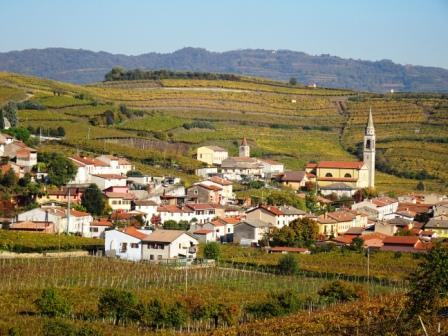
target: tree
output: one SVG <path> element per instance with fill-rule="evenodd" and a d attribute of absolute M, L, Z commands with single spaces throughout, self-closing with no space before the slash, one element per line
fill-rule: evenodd
<path fill-rule="evenodd" d="M 49 179 L 52 184 L 59 186 L 65 185 L 74 178 L 77 172 L 77 169 L 71 161 L 63 155 L 59 153 L 43 153 L 38 156 L 39 161 L 45 163 Z"/>
<path fill-rule="evenodd" d="M 289 80 L 289 84 L 293 86 L 295 86 L 297 83 L 297 79 L 293 77 L 292 76 Z"/>
<path fill-rule="evenodd" d="M 4 118 L 4 114 L 2 109 L 0 109 L 0 130 L 3 130 L 5 127 Z"/>
<path fill-rule="evenodd" d="M 408 299 L 408 309 L 409 319 L 417 315 L 435 315 L 442 306 L 442 300 L 448 296 L 448 247 L 437 244 L 430 252 L 423 255 L 423 262 L 419 264 L 418 269 L 410 276 L 410 290 L 407 295 Z"/>
<path fill-rule="evenodd" d="M 53 288 L 44 289 L 41 295 L 35 302 L 36 305 L 40 313 L 49 317 L 63 317 L 69 314 L 71 310 L 71 307 L 67 300 L 62 296 Z"/>
<path fill-rule="evenodd" d="M 96 184 L 90 184 L 86 189 L 81 198 L 81 205 L 90 213 L 97 216 L 101 215 L 104 211 L 105 203 L 104 197 L 101 191 Z"/>
<path fill-rule="evenodd" d="M 216 260 L 219 258 L 220 254 L 220 247 L 218 243 L 214 242 L 210 242 L 206 244 L 204 248 L 204 257 L 207 259 L 212 259 Z"/>
<path fill-rule="evenodd" d="M 57 131 L 58 136 L 63 137 L 64 137 L 66 133 L 64 127 L 59 127 L 58 126 Z"/>
<path fill-rule="evenodd" d="M 18 123 L 17 114 L 17 105 L 13 102 L 9 102 L 2 108 L 4 117 L 8 120 L 11 126 L 12 127 L 16 127 Z"/>
<path fill-rule="evenodd" d="M 114 289 L 107 289 L 102 295 L 99 299 L 98 310 L 101 316 L 106 317 L 112 317 L 114 320 L 114 324 L 118 325 L 120 321 L 128 319 L 136 319 L 138 315 L 137 306 L 137 299 L 131 292 Z"/>
<path fill-rule="evenodd" d="M 297 219 L 289 223 L 289 225 L 281 228 L 282 229 L 275 228 L 270 235 L 270 237 L 272 240 L 272 245 L 277 246 L 301 246 L 309 244 L 316 240 L 318 238 L 319 230 L 316 222 L 308 218 L 303 218 L 301 219 Z"/>
<path fill-rule="evenodd" d="M 416 190 L 420 191 L 424 191 L 425 190 L 425 186 L 423 182 L 424 181 L 419 181 L 416 186 Z"/>
<path fill-rule="evenodd" d="M 297 273 L 299 269 L 298 263 L 294 255 L 290 254 L 285 254 L 287 255 L 282 256 L 279 261 L 277 266 L 280 273 L 280 274 L 287 275 L 293 275 Z"/>
<path fill-rule="evenodd" d="M 11 187 L 16 185 L 18 181 L 18 178 L 16 174 L 12 168 L 10 168 L 2 178 L 0 182 L 0 184 L 7 187 Z"/>
<path fill-rule="evenodd" d="M 46 336 L 77 336 L 76 328 L 73 325 L 66 322 L 62 320 L 57 319 L 54 319 L 46 321 L 43 327 L 43 335 Z"/>
<path fill-rule="evenodd" d="M 354 251 L 361 252 L 363 248 L 364 244 L 364 240 L 360 237 L 356 237 L 352 240 L 351 247 Z"/>
<path fill-rule="evenodd" d="M 338 280 L 324 286 L 318 291 L 318 295 L 326 302 L 332 303 L 337 302 L 345 302 L 354 300 L 359 298 L 361 293 L 359 288 L 355 288 L 352 284 L 342 281 Z"/>

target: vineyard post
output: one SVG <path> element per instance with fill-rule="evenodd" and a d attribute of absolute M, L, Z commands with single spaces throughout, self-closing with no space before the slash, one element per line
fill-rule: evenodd
<path fill-rule="evenodd" d="M 370 246 L 367 246 L 367 281 L 368 297 L 370 297 L 370 253 L 370 249 L 369 251 Z"/>

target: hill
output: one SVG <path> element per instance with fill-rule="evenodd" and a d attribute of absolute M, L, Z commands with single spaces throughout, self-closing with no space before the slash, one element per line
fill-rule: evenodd
<path fill-rule="evenodd" d="M 286 50 L 237 50 L 219 53 L 197 48 L 185 48 L 168 54 L 148 53 L 136 56 L 60 48 L 49 48 L 47 49 L 33 49 L 0 53 L 0 70 L 38 76 L 63 81 L 77 83 L 91 83 L 103 80 L 105 73 L 115 66 L 122 66 L 129 69 L 141 68 L 146 69 L 162 69 L 231 73 L 269 78 L 277 80 L 288 80 L 293 76 L 301 83 L 337 88 L 344 88 L 375 92 L 401 91 L 414 92 L 448 92 L 448 70 L 440 68 L 396 64 L 389 60 L 383 60 L 375 62 L 342 58 L 328 55 L 313 56 L 306 53 Z"/>
<path fill-rule="evenodd" d="M 202 165 L 191 157 L 196 147 L 213 143 L 227 148 L 232 156 L 237 153 L 237 147 L 243 133 L 248 138 L 253 155 L 267 157 L 283 162 L 288 169 L 302 169 L 310 160 L 355 160 L 370 105 L 373 111 L 377 135 L 378 166 L 383 172 L 377 173 L 377 186 L 380 191 L 408 192 L 414 190 L 419 179 L 424 181 L 428 190 L 446 191 L 448 176 L 444 166 L 448 160 L 448 99 L 441 94 L 370 94 L 338 89 L 313 88 L 289 85 L 269 80 L 243 77 L 237 80 L 173 79 L 134 81 L 117 81 L 85 86 L 70 84 L 9 73 L 0 73 L 0 104 L 13 100 L 29 99 L 46 108 L 38 110 L 24 109 L 19 111 L 20 124 L 33 130 L 41 126 L 44 135 L 51 129 L 64 126 L 66 133 L 64 140 L 56 144 L 43 143 L 38 150 L 45 151 L 112 153 L 129 157 L 142 171 L 152 174 L 174 174 L 180 176 L 189 183 L 195 180 L 194 169 Z M 196 126 L 199 119 L 202 128 Z"/>

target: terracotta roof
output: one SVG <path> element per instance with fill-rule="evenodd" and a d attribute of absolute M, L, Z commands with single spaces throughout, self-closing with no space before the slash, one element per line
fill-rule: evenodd
<path fill-rule="evenodd" d="M 90 223 L 90 226 L 105 226 L 109 227 L 113 225 L 112 224 L 109 220 L 102 218 L 99 219 L 94 221 Z"/>
<path fill-rule="evenodd" d="M 225 226 L 225 223 L 221 222 L 219 219 L 215 220 L 214 220 L 209 223 L 216 227 L 220 227 Z"/>
<path fill-rule="evenodd" d="M 73 156 L 69 158 L 75 163 L 75 164 L 83 166 L 87 165 L 100 166 L 109 166 L 108 164 L 102 161 L 98 160 L 97 159 L 84 156 Z"/>
<path fill-rule="evenodd" d="M 127 200 L 131 200 L 135 199 L 135 198 L 134 194 L 130 193 L 111 192 L 110 192 L 106 192 L 105 195 L 108 198 L 121 198 Z"/>
<path fill-rule="evenodd" d="M 307 163 L 306 168 L 315 168 L 319 165 L 317 163 Z"/>
<path fill-rule="evenodd" d="M 16 157 L 19 158 L 29 158 L 31 153 L 31 151 L 25 148 L 21 149 L 16 152 Z"/>
<path fill-rule="evenodd" d="M 221 187 L 214 185 L 210 185 L 199 183 L 201 184 L 197 184 L 197 186 L 213 191 L 221 191 L 222 189 Z"/>
<path fill-rule="evenodd" d="M 157 208 L 157 212 L 161 212 L 178 213 L 189 213 L 193 212 L 192 210 L 186 207 L 182 208 L 179 207 L 175 205 L 164 205 Z"/>
<path fill-rule="evenodd" d="M 232 185 L 232 182 L 223 178 L 221 178 L 217 176 L 212 176 L 214 177 L 209 178 L 209 181 L 225 186 Z"/>
<path fill-rule="evenodd" d="M 359 170 L 363 167 L 364 163 L 360 161 L 354 162 L 334 161 L 322 161 L 318 163 L 317 168 L 329 168 L 350 169 L 355 169 Z"/>
<path fill-rule="evenodd" d="M 54 225 L 54 223 L 52 222 L 38 221 L 25 221 L 21 222 L 11 223 L 9 227 L 12 230 L 32 230 L 39 231 L 52 230 Z"/>
<path fill-rule="evenodd" d="M 398 211 L 404 211 L 402 210 L 408 211 L 412 211 L 418 213 L 425 213 L 429 212 L 432 208 L 432 205 L 424 204 L 420 204 L 408 203 L 400 202 L 398 206 L 397 212 Z"/>
<path fill-rule="evenodd" d="M 304 171 L 287 171 L 289 172 L 285 172 L 281 177 L 281 181 L 286 182 L 301 182 L 306 176 L 306 172 Z"/>
<path fill-rule="evenodd" d="M 215 207 L 213 205 L 205 203 L 190 203 L 185 206 L 188 207 L 196 211 L 197 210 L 204 210 L 215 209 Z"/>
<path fill-rule="evenodd" d="M 327 212 L 327 216 L 339 222 L 346 222 L 354 220 L 356 217 L 357 216 L 348 211 L 347 211 L 339 210 L 341 211 L 336 211 L 328 213 Z"/>
<path fill-rule="evenodd" d="M 238 223 L 242 220 L 240 218 L 232 217 L 226 217 L 222 218 L 218 218 L 215 220 L 211 221 L 211 224 L 215 226 L 223 226 L 227 224 L 228 225 L 233 225 Z"/>
<path fill-rule="evenodd" d="M 172 242 L 185 233 L 185 231 L 175 230 L 167 230 L 159 229 L 161 230 L 156 230 L 147 236 L 145 237 L 144 241 L 147 242 L 157 242 L 170 243 Z"/>
<path fill-rule="evenodd" d="M 159 205 L 155 202 L 151 200 L 136 200 L 134 201 L 135 205 L 140 206 L 155 206 Z"/>
<path fill-rule="evenodd" d="M 244 136 L 241 143 L 242 146 L 247 146 L 248 144 L 246 137 Z"/>
<path fill-rule="evenodd" d="M 277 207 L 269 205 L 260 205 L 259 207 L 248 212 L 256 211 L 254 210 L 260 209 L 265 210 L 271 213 L 276 216 L 281 216 L 285 214 Z"/>
<path fill-rule="evenodd" d="M 75 217 L 83 217 L 90 216 L 90 214 L 86 212 L 79 211 L 72 209 L 71 208 L 70 214 Z"/>
<path fill-rule="evenodd" d="M 371 203 L 376 205 L 378 207 L 386 206 L 398 202 L 398 200 L 393 198 L 387 197 L 377 197 L 370 200 Z"/>
<path fill-rule="evenodd" d="M 139 231 L 134 227 L 128 227 L 124 228 L 123 231 L 121 231 L 133 237 L 141 240 L 145 239 L 148 235 L 145 234 Z"/>
<path fill-rule="evenodd" d="M 384 238 L 383 243 L 386 245 L 410 245 L 414 246 L 419 240 L 419 238 L 415 236 L 389 236 Z"/>
<path fill-rule="evenodd" d="M 321 215 L 317 217 L 317 222 L 321 224 L 336 224 L 337 222 L 337 221 L 331 218 L 325 216 L 325 215 Z"/>
<path fill-rule="evenodd" d="M 194 230 L 193 234 L 207 234 L 212 233 L 215 231 L 208 229 L 200 229 L 195 231 Z"/>

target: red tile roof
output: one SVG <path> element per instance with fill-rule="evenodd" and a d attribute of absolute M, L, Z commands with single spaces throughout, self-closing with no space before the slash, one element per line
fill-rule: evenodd
<path fill-rule="evenodd" d="M 387 236 L 389 237 L 385 237 L 383 241 L 385 245 L 410 245 L 414 246 L 419 240 L 419 238 L 415 236 Z"/>
<path fill-rule="evenodd" d="M 275 215 L 276 216 L 280 216 L 285 214 L 278 208 L 274 206 L 266 205 L 260 205 L 259 208 L 267 211 Z M 254 210 L 256 210 L 255 208 Z"/>
<path fill-rule="evenodd" d="M 232 182 L 228 180 L 221 178 L 217 176 L 214 176 L 210 178 L 209 181 L 225 186 L 232 185 Z"/>
<path fill-rule="evenodd" d="M 109 227 L 113 225 L 112 224 L 109 220 L 103 218 L 99 218 L 101 219 L 95 220 L 89 225 L 92 226 L 105 226 Z"/>
<path fill-rule="evenodd" d="M 196 185 L 198 186 L 212 191 L 221 191 L 222 189 L 222 188 L 215 185 L 209 185 L 200 183 L 200 184 Z"/>
<path fill-rule="evenodd" d="M 100 166 L 109 166 L 109 165 L 102 161 L 98 160 L 97 159 L 84 156 L 74 156 L 69 158 L 73 161 L 74 161 L 75 164 L 83 166 L 87 165 Z"/>
<path fill-rule="evenodd" d="M 131 200 L 135 199 L 135 198 L 134 194 L 130 193 L 111 192 L 110 192 L 106 192 L 105 195 L 108 198 L 119 198 L 127 200 Z"/>
<path fill-rule="evenodd" d="M 141 240 L 147 237 L 147 235 L 139 231 L 134 227 L 128 227 L 124 228 L 123 231 L 121 231 L 133 237 Z"/>
<path fill-rule="evenodd" d="M 215 207 L 213 205 L 205 203 L 188 203 L 190 204 L 186 204 L 186 206 L 194 210 L 204 210 L 215 209 Z"/>
<path fill-rule="evenodd" d="M 206 234 L 213 233 L 213 230 L 207 229 L 200 229 L 193 232 L 195 234 Z"/>
<path fill-rule="evenodd" d="M 360 161 L 354 162 L 334 161 L 322 161 L 317 164 L 317 168 L 329 168 L 350 169 L 355 169 L 359 170 L 363 167 L 364 163 Z"/>

